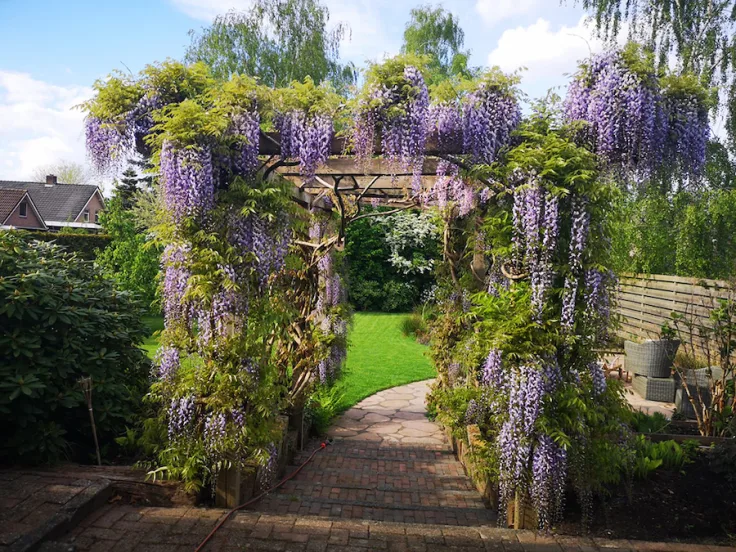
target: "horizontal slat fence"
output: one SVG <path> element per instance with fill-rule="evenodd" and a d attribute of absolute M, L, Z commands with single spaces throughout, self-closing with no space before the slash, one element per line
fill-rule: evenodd
<path fill-rule="evenodd" d="M 728 283 L 723 281 L 650 274 L 622 274 L 619 278 L 616 311 L 620 318 L 619 334 L 625 338 L 657 338 L 663 323 L 668 320 L 673 327 L 671 313 L 675 312 L 683 315 L 688 320 L 692 320 L 697 325 L 705 324 L 709 326 L 708 319 L 710 311 L 716 305 L 719 298 L 733 298 L 733 291 L 729 289 Z M 704 343 L 695 337 L 696 347 L 702 350 Z"/>

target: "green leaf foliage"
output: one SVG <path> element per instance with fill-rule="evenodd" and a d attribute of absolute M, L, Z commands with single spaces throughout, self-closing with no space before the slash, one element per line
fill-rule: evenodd
<path fill-rule="evenodd" d="M 256 77 L 267 86 L 280 87 L 310 77 L 317 83 L 328 80 L 332 81 L 337 88 L 344 90 L 355 82 L 356 74 L 354 66 L 339 62 L 339 43 L 348 30 L 342 23 L 328 29 L 329 11 L 319 0 L 257 0 L 247 12 L 231 11 L 216 18 L 210 27 L 203 28 L 200 32 L 190 31 L 191 43 L 185 56 L 188 62 L 200 61 L 212 68 L 213 75 L 220 80 L 228 80 L 234 73 Z"/>
<path fill-rule="evenodd" d="M 57 245 L 38 241 L 27 242 L 9 233 L 1 233 L 0 239 L 0 359 L 0 458 L 6 462 L 53 462 L 66 457 L 82 461 L 90 460 L 94 451 L 89 415 L 78 379 L 91 376 L 93 384 L 93 408 L 103 456 L 114 450 L 113 438 L 134 422 L 147 382 L 150 364 L 138 346 L 148 333 L 141 319 L 143 308 L 130 292 L 120 290 L 91 263 Z"/>

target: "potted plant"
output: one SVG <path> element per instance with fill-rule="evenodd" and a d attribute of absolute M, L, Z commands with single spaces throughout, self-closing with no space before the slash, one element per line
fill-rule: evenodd
<path fill-rule="evenodd" d="M 635 374 L 642 376 L 656 378 L 666 378 L 670 377 L 674 359 L 681 342 L 676 337 L 676 332 L 666 321 L 661 327 L 659 340 L 649 340 L 639 343 L 632 341 L 625 341 L 624 346 L 626 357 L 626 369 Z"/>

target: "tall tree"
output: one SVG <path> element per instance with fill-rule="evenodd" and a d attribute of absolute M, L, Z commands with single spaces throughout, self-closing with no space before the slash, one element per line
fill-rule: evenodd
<path fill-rule="evenodd" d="M 436 82 L 454 75 L 460 75 L 469 76 L 471 72 L 467 65 L 470 52 L 461 50 L 464 44 L 464 32 L 460 27 L 457 18 L 451 13 L 440 7 L 434 7 L 427 5 L 411 9 L 410 19 L 405 28 L 401 52 L 419 55 L 428 56 L 432 80 Z"/>
<path fill-rule="evenodd" d="M 114 193 L 115 197 L 119 198 L 121 203 L 121 208 L 124 210 L 130 210 L 134 204 L 134 198 L 139 189 L 138 185 L 139 181 L 138 175 L 132 167 L 128 167 L 122 174 L 121 178 L 115 182 Z"/>
<path fill-rule="evenodd" d="M 736 42 L 733 35 L 736 30 L 736 0 L 572 0 L 574 4 L 579 4 L 590 13 L 602 38 L 613 39 L 628 27 L 629 38 L 642 43 L 654 51 L 660 64 L 669 64 L 671 55 L 675 55 L 681 71 L 697 75 L 706 86 L 721 86 L 722 90 L 720 106 L 727 109 L 728 129 L 732 152 L 736 149 Z M 564 3 L 571 0 L 560 0 Z"/>
<path fill-rule="evenodd" d="M 308 75 L 317 83 L 329 79 L 340 90 L 355 82 L 356 70 L 352 64 L 341 64 L 339 60 L 339 44 L 349 30 L 343 23 L 328 30 L 329 10 L 318 0 L 257 0 L 247 12 L 231 11 L 224 15 L 218 16 L 210 27 L 204 28 L 200 32 L 190 31 L 191 43 L 186 53 L 186 61 L 201 61 L 209 65 L 217 78 L 226 79 L 237 73 L 258 77 L 264 84 L 276 87 L 284 86 L 295 80 L 301 81 Z"/>
<path fill-rule="evenodd" d="M 47 175 L 56 175 L 59 183 L 74 184 L 89 184 L 92 178 L 90 171 L 82 164 L 70 161 L 60 160 L 60 161 L 37 167 L 31 175 L 32 180 L 36 182 L 44 182 Z"/>

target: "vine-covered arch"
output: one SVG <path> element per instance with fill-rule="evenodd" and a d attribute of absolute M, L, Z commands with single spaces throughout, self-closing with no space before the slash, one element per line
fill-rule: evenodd
<path fill-rule="evenodd" d="M 165 246 L 162 283 L 166 324 L 151 394 L 171 443 L 159 460 L 162 466 L 197 486 L 212 480 L 224 466 L 254 459 L 270 465 L 278 412 L 301 407 L 313 386 L 335 381 L 345 356 L 349 311 L 337 251 L 349 221 L 377 214 L 363 210 L 372 204 L 389 207 L 383 213 L 418 207 L 434 208 L 443 222 L 443 254 L 432 350 L 440 381 L 435 393 L 445 423 L 453 429 L 476 422 L 489 443 L 486 468 L 499 483 L 502 506 L 513 500 L 531 501 L 544 528 L 557 518 L 568 480 L 586 497 L 626 460 L 623 399 L 616 385 L 607 385 L 595 352 L 608 335 L 610 303 L 608 291 L 616 280 L 607 267 L 607 212 L 616 179 L 640 184 L 660 177 L 656 164 L 695 180 L 701 169 L 702 108 L 707 96 L 689 80 L 659 79 L 636 49 L 592 59 L 575 79 L 563 109 L 544 101 L 522 118 L 518 77 L 490 69 L 476 79 L 448 82 L 430 91 L 424 81 L 421 58 L 401 56 L 370 67 L 363 88 L 350 98 L 340 98 L 328 85 L 316 86 L 310 80 L 277 90 L 264 88 L 251 78 L 237 76 L 225 83 L 212 79 L 205 66 L 168 63 L 146 68 L 139 77 L 117 76 L 96 85 L 97 96 L 86 104 L 88 150 L 103 169 L 135 150 L 153 160 L 163 206 L 154 233 Z M 456 404 L 467 404 L 467 412 L 452 412 Z"/>

